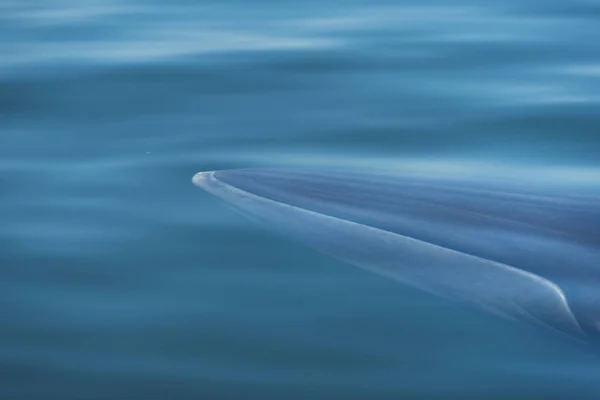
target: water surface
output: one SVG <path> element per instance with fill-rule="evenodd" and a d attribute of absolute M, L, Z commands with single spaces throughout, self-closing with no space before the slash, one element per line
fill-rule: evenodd
<path fill-rule="evenodd" d="M 256 166 L 317 165 L 430 170 L 512 176 L 527 174 L 551 181 L 555 175 L 588 182 L 598 179 L 600 112 L 600 4 L 596 1 L 349 1 L 345 2 L 219 1 L 23 1 L 0 0 L 0 282 L 4 320 L 0 336 L 0 397 L 8 399 L 82 399 L 315 398 L 322 399 L 473 398 L 599 398 L 600 363 L 595 356 L 496 319 L 413 290 L 323 256 L 259 228 L 192 186 L 189 179 L 197 171 Z"/>

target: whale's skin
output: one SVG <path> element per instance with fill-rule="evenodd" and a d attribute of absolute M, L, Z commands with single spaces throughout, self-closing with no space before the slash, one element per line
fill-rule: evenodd
<path fill-rule="evenodd" d="M 597 341 L 600 336 L 600 191 L 595 187 L 556 182 L 493 182 L 472 178 L 455 178 L 310 169 L 239 169 L 197 173 L 192 180 L 195 184 L 228 203 L 241 212 L 272 227 L 282 233 L 325 253 L 352 264 L 366 268 L 439 296 L 468 303 L 505 318 L 548 328 L 556 332 L 587 341 Z"/>

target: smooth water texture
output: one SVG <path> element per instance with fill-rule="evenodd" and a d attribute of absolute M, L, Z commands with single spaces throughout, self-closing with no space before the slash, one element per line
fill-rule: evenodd
<path fill-rule="evenodd" d="M 487 315 L 425 294 L 335 260 L 277 236 L 240 216 L 189 183 L 195 172 L 243 167 L 318 166 L 501 176 L 517 181 L 526 176 L 550 182 L 558 178 L 585 186 L 597 183 L 600 164 L 600 50 L 600 5 L 596 0 L 558 1 L 353 1 L 339 2 L 233 1 L 0 1 L 0 282 L 3 322 L 0 332 L 0 399 L 291 399 L 600 398 L 600 356 Z"/>

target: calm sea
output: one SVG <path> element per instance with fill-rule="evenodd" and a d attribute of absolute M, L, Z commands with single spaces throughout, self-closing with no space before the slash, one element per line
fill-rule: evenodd
<path fill-rule="evenodd" d="M 600 399 L 600 358 L 473 310 L 440 300 L 332 259 L 285 240 L 244 219 L 190 183 L 197 171 L 254 166 L 304 165 L 405 166 L 484 165 L 491 170 L 511 167 L 529 171 L 566 170 L 590 175 L 600 164 L 600 2 L 593 0 L 389 1 L 153 0 L 0 0 L 0 398 L 8 400 L 301 399 Z"/>

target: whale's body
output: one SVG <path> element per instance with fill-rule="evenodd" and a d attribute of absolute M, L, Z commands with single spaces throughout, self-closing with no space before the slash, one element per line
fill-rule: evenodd
<path fill-rule="evenodd" d="M 472 304 L 506 318 L 545 327 L 572 337 L 594 340 L 600 336 L 600 191 L 589 187 L 554 183 L 490 183 L 475 179 L 438 178 L 418 176 L 392 176 L 320 170 L 260 169 L 244 169 L 199 173 L 193 178 L 194 183 L 232 205 L 237 209 L 318 250 L 353 264 L 370 269 L 439 296 Z"/>

